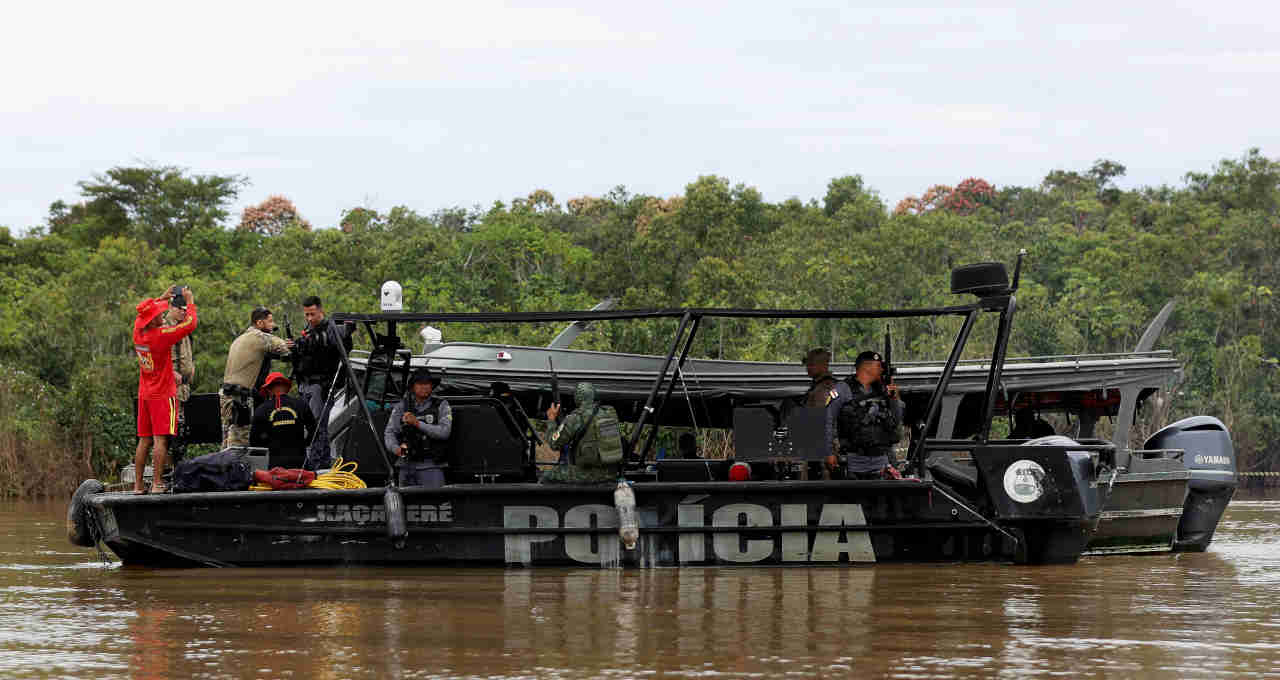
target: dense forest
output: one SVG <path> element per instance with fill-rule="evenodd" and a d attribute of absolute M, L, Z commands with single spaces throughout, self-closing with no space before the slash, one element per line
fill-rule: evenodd
<path fill-rule="evenodd" d="M 79 183 L 79 195 L 53 204 L 43 224 L 0 231 L 0 390 L 0 495 L 64 494 L 87 474 L 109 477 L 132 457 L 137 370 L 130 335 L 135 303 L 178 282 L 192 286 L 201 314 L 196 335 L 196 391 L 214 391 L 220 382 L 227 345 L 260 303 L 301 325 L 300 299 L 316 293 L 331 311 L 373 311 L 381 283 L 394 278 L 404 286 L 406 310 L 471 311 L 585 309 L 604 297 L 619 297 L 621 307 L 878 308 L 951 304 L 948 273 L 957 264 L 988 260 L 1011 262 L 1019 248 L 1028 249 L 1010 355 L 1120 352 L 1132 349 L 1148 321 L 1171 298 L 1178 304 L 1160 343 L 1185 365 L 1183 381 L 1171 388 L 1166 418 L 1202 413 L 1220 416 L 1232 430 L 1243 470 L 1280 470 L 1280 338 L 1273 292 L 1280 283 L 1280 163 L 1254 150 L 1186 176 L 1182 185 L 1120 189 L 1125 166 L 1107 159 L 1077 170 L 1052 170 L 1037 187 L 996 187 L 978 177 L 931 187 L 890 207 L 856 175 L 832 179 L 821 199 L 766 202 L 756 189 L 715 176 L 696 178 L 679 197 L 635 196 L 620 186 L 606 195 L 560 199 L 543 190 L 486 207 L 448 209 L 426 216 L 400 206 L 384 213 L 357 206 L 344 213 L 339 224 L 314 228 L 285 196 L 273 196 L 235 216 L 228 209 L 249 186 L 244 176 L 201 175 L 175 167 L 116 167 Z M 704 328 L 696 350 L 703 356 L 797 361 L 810 346 L 829 345 L 841 361 L 878 342 L 883 327 L 855 321 L 719 322 Z M 664 352 L 672 334 L 669 323 L 601 323 L 574 346 L 622 351 Z M 942 358 L 955 331 L 945 323 L 923 320 L 895 326 L 896 353 L 904 360 Z M 543 344 L 560 329 L 556 326 L 446 326 L 444 339 Z"/>

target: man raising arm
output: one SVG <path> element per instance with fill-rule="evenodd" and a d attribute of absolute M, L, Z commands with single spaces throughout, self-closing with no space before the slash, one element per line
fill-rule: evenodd
<path fill-rule="evenodd" d="M 151 490 L 155 494 L 167 491 L 162 478 L 169 440 L 176 432 L 177 422 L 176 384 L 172 361 L 171 348 L 194 330 L 197 324 L 197 312 L 191 289 L 183 287 L 180 292 L 188 310 L 184 320 L 172 326 L 163 326 L 164 315 L 169 306 L 169 300 L 180 288 L 174 285 L 163 297 L 141 301 L 137 306 L 133 337 L 139 368 L 139 385 L 137 431 L 139 440 L 135 454 L 135 471 L 134 494 L 146 493 L 143 484 L 148 451 L 152 454 L 153 478 Z"/>

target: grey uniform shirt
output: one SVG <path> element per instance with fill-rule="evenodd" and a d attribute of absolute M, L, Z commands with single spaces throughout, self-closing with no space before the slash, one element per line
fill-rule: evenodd
<path fill-rule="evenodd" d="M 841 380 L 836 383 L 835 388 L 830 391 L 825 413 L 825 426 L 824 431 L 825 453 L 836 453 L 837 429 L 837 420 L 841 407 L 853 399 L 854 395 L 849 381 Z M 890 399 L 888 402 L 898 422 L 902 423 L 904 414 L 904 403 L 899 399 Z M 872 390 L 855 382 L 863 395 Z"/>
<path fill-rule="evenodd" d="M 417 429 L 432 440 L 441 441 L 449 439 L 452 428 L 452 417 L 451 408 L 447 400 L 429 396 L 427 400 L 421 402 L 411 398 L 414 413 L 418 420 Z M 384 432 L 384 444 L 389 452 L 394 454 L 401 444 L 400 438 L 401 420 L 405 411 L 403 399 L 394 406 Z"/>

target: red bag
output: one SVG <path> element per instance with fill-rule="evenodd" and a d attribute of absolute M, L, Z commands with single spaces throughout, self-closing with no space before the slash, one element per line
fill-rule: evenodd
<path fill-rule="evenodd" d="M 315 472 L 301 469 L 288 469 L 280 467 L 276 467 L 269 470 L 255 470 L 253 474 L 256 483 L 269 486 L 274 490 L 302 489 L 317 478 Z"/>

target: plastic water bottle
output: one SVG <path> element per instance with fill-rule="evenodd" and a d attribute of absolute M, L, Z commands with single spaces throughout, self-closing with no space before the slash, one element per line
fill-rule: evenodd
<path fill-rule="evenodd" d="M 639 534 L 635 506 L 635 495 L 630 485 L 624 480 L 620 480 L 614 492 L 614 499 L 619 518 L 618 534 L 626 550 L 635 550 Z"/>

